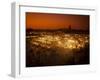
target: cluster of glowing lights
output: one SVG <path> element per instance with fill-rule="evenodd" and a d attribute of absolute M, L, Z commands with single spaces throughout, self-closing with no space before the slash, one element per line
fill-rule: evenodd
<path fill-rule="evenodd" d="M 89 44 L 89 36 L 88 35 L 76 34 L 66 34 L 64 35 L 44 35 L 37 37 L 33 37 L 31 42 L 33 43 L 31 44 L 39 45 L 39 46 L 48 48 L 55 47 L 63 48 L 68 49 L 77 49 L 84 48 L 84 47 L 88 42 Z"/>

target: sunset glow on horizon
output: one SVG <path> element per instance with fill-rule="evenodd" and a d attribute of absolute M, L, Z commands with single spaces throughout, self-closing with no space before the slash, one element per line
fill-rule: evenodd
<path fill-rule="evenodd" d="M 89 28 L 89 15 L 77 15 L 65 14 L 61 14 L 47 13 L 40 13 L 26 12 L 26 29 L 32 28 L 33 29 L 53 29 L 68 28 L 70 25 L 72 29 L 73 29 L 88 30 Z"/>

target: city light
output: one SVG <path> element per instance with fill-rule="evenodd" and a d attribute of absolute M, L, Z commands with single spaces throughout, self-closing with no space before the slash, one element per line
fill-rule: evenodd
<path fill-rule="evenodd" d="M 54 47 L 58 48 L 73 49 L 77 49 L 84 48 L 87 43 L 89 43 L 89 36 L 88 35 L 80 34 L 62 34 L 58 35 L 48 34 L 41 34 L 39 37 L 31 36 L 32 37 L 32 41 L 31 39 L 32 44 L 42 46 L 40 47 L 50 48 Z M 27 38 L 29 38 L 28 35 Z"/>

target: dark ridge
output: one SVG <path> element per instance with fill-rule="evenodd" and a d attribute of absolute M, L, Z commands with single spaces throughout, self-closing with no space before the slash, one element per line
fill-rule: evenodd
<path fill-rule="evenodd" d="M 28 28 L 30 29 L 26 29 L 27 34 L 29 32 L 59 32 L 70 33 L 83 34 L 89 34 L 89 30 L 76 29 L 67 28 L 55 29 L 36 29 Z"/>

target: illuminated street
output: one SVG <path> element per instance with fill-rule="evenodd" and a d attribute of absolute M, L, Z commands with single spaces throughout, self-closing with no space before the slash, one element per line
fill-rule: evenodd
<path fill-rule="evenodd" d="M 30 39 L 31 43 L 35 45 L 39 45 L 39 46 L 48 48 L 55 47 L 59 47 L 67 49 L 78 49 L 86 47 L 84 46 L 88 44 L 89 44 L 89 36 L 85 34 L 64 34 L 63 36 L 63 33 L 59 35 L 49 34 L 44 34 L 37 36 L 27 36 L 27 39 Z"/>

